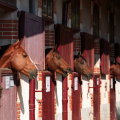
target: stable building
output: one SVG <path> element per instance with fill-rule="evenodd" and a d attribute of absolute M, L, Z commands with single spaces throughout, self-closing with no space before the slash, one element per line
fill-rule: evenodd
<path fill-rule="evenodd" d="M 0 70 L 0 85 L 3 89 L 0 99 L 0 119 L 3 120 L 9 119 L 10 120 L 76 120 L 115 120 L 120 120 L 120 87 L 119 89 L 120 84 L 119 79 L 115 76 L 110 75 L 110 63 L 116 61 L 120 62 L 120 33 L 119 35 L 120 27 L 120 1 L 116 0 L 43 0 L 34 1 L 36 0 L 13 0 L 9 1 L 5 0 L 0 0 L 0 57 L 9 46 L 9 45 L 15 43 L 18 39 L 22 39 L 22 45 L 30 57 L 38 68 L 39 72 L 37 77 L 32 85 L 34 86 L 32 90 L 31 84 L 28 77 L 22 74 L 20 78 L 17 72 L 13 77 L 13 72 L 10 70 Z M 72 68 L 73 72 L 64 78 L 61 74 L 55 72 L 45 71 L 45 49 L 54 47 L 56 43 L 58 50 L 65 60 Z M 84 76 L 74 72 L 74 55 L 78 55 L 78 51 L 83 55 L 93 72 L 93 78 L 89 80 Z M 34 104 L 30 102 L 33 98 Z"/>

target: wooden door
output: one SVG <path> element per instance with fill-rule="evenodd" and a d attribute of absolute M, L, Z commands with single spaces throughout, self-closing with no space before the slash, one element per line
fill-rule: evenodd
<path fill-rule="evenodd" d="M 42 102 L 43 100 L 42 106 L 43 104 L 42 108 L 42 112 L 43 112 L 42 116 L 42 120 L 54 120 L 54 84 L 53 80 L 54 82 L 54 77 L 52 73 L 48 72 L 47 73 L 43 72 L 42 75 L 43 80 L 42 83 L 43 92 L 42 97 Z"/>
<path fill-rule="evenodd" d="M 92 70 L 93 72 L 94 70 L 94 36 L 85 32 L 82 32 L 80 33 L 81 37 L 81 51 L 87 62 L 87 63 Z"/>
<path fill-rule="evenodd" d="M 102 74 L 109 74 L 109 42 L 106 40 L 102 38 L 101 40 L 100 38 L 100 49 L 101 63 L 101 70 Z"/>
<path fill-rule="evenodd" d="M 110 82 L 110 120 L 114 120 L 115 118 L 115 78 L 113 77 L 111 77 Z"/>
<path fill-rule="evenodd" d="M 22 45 L 25 49 L 29 56 L 32 60 L 37 66 L 39 70 L 44 70 L 45 68 L 45 47 L 44 49 L 45 43 L 44 26 L 44 20 L 42 18 L 27 12 L 23 11 L 21 11 L 19 16 L 19 23 L 20 39 L 22 39 Z"/>
<path fill-rule="evenodd" d="M 18 79 L 15 77 L 14 77 L 11 71 L 0 71 L 1 73 L 0 80 L 1 78 L 1 87 L 3 88 L 2 93 L 1 101 L 0 112 L 0 120 L 16 120 L 17 118 L 17 91 L 16 82 L 14 82 Z"/>
<path fill-rule="evenodd" d="M 56 33 L 55 31 L 56 37 L 56 42 L 58 46 L 58 50 L 67 63 L 70 65 L 73 70 L 74 70 L 74 66 L 73 62 L 74 64 L 73 59 L 73 33 L 72 29 L 60 24 L 57 24 L 56 27 Z"/>
<path fill-rule="evenodd" d="M 80 82 L 80 78 L 81 76 L 77 74 L 79 73 L 73 73 L 72 82 L 72 120 L 81 120 L 81 118 L 80 114 L 81 116 L 80 111 L 81 113 L 80 106 L 80 97 L 81 89 Z"/>
<path fill-rule="evenodd" d="M 67 63 L 70 65 L 74 72 L 74 68 L 73 55 L 73 33 L 72 29 L 63 25 L 59 24 L 58 23 L 55 27 L 55 34 L 56 38 L 55 39 L 58 46 L 58 50 Z M 68 118 L 68 98 L 67 89 L 68 91 L 67 82 L 67 77 L 65 77 L 64 79 L 63 77 L 62 88 L 63 93 L 62 96 L 63 112 L 63 120 L 67 120 Z"/>
<path fill-rule="evenodd" d="M 94 75 L 93 78 L 93 110 L 94 118 L 93 116 L 94 120 L 100 120 L 100 77 L 98 75 Z"/>

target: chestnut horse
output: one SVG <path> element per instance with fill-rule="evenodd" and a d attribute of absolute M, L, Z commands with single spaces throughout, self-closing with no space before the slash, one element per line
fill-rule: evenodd
<path fill-rule="evenodd" d="M 116 76 L 119 80 L 120 78 L 120 62 L 119 64 L 116 60 L 116 62 L 110 65 L 110 74 Z"/>
<path fill-rule="evenodd" d="M 68 74 L 69 72 L 71 75 L 72 71 L 72 68 L 68 64 L 63 58 L 59 52 L 56 48 L 56 47 L 55 45 L 52 49 L 50 48 L 46 49 L 45 52 L 45 57 L 46 55 L 45 60 L 45 69 L 48 70 L 57 72 L 63 75 L 63 77 L 66 77 Z"/>
<path fill-rule="evenodd" d="M 88 65 L 85 59 L 82 55 L 81 56 L 79 52 L 78 55 L 79 56 L 74 56 L 74 70 L 80 74 L 81 74 L 87 77 L 87 79 L 92 79 L 93 76 L 93 72 L 92 71 Z"/>
<path fill-rule="evenodd" d="M 17 42 L 9 46 L 8 48 L 2 56 L 0 60 L 0 68 L 10 68 L 14 70 L 19 71 L 21 73 L 22 73 L 27 76 L 31 79 L 35 78 L 37 75 L 37 68 L 34 63 L 33 63 L 24 49 L 20 44 L 21 44 L 21 41 L 18 40 Z"/>

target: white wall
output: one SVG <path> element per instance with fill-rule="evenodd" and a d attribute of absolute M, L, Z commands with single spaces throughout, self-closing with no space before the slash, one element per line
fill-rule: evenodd
<path fill-rule="evenodd" d="M 81 113 L 82 120 L 90 120 L 90 114 L 93 114 L 93 111 L 91 111 L 91 94 L 92 93 L 88 92 L 88 83 L 91 81 L 87 80 L 88 79 L 84 76 L 82 76 L 82 110 L 81 108 L 82 114 Z"/>
<path fill-rule="evenodd" d="M 17 0 L 17 7 L 19 11 L 23 10 L 27 12 L 29 12 L 29 0 Z"/>
<path fill-rule="evenodd" d="M 62 0 L 56 0 L 56 15 L 54 15 L 54 17 L 55 23 L 60 24 L 62 24 L 62 4 L 63 6 Z M 56 19 L 55 20 L 55 18 L 56 18 Z"/>
<path fill-rule="evenodd" d="M 29 120 L 29 78 L 26 76 L 22 74 L 21 73 L 20 86 L 18 88 L 18 95 L 20 102 L 20 106 L 21 110 L 20 117 L 21 120 Z"/>
<path fill-rule="evenodd" d="M 3 20 L 14 20 L 18 19 L 17 16 L 17 11 L 19 11 L 23 10 L 29 12 L 29 0 L 17 0 L 16 3 L 16 5 L 18 9 L 14 11 L 7 10 L 0 8 L 0 12 L 1 10 L 0 15 L 1 16 L 0 19 Z"/>
<path fill-rule="evenodd" d="M 57 75 L 56 80 L 55 92 L 57 107 L 57 111 L 55 115 L 55 120 L 62 120 L 62 75 L 58 73 L 56 73 L 56 77 Z"/>
<path fill-rule="evenodd" d="M 120 118 L 120 81 L 117 77 L 116 79 L 116 92 L 115 90 L 116 94 L 116 112 L 117 120 L 119 120 Z"/>
<path fill-rule="evenodd" d="M 83 3 L 82 19 L 82 24 L 83 22 L 81 32 L 85 32 L 90 33 L 91 31 L 90 27 L 91 17 L 91 1 L 89 0 L 84 0 L 82 1 Z"/>
<path fill-rule="evenodd" d="M 109 83 L 108 76 L 106 75 L 101 75 L 101 80 L 102 84 L 100 85 L 101 87 L 100 86 L 101 99 L 100 112 L 100 116 L 101 120 L 105 119 L 107 119 L 105 120 L 110 119 L 110 104 L 108 102 L 108 95 L 109 87 L 108 88 L 107 86 L 109 86 Z M 106 86 L 106 88 L 105 89 L 105 84 Z"/>

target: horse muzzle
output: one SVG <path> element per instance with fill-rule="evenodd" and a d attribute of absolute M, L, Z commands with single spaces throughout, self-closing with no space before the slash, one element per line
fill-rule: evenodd
<path fill-rule="evenodd" d="M 68 68 L 63 70 L 63 75 L 64 77 L 68 76 L 68 72 L 70 75 L 72 73 L 72 69 L 68 67 Z"/>
<path fill-rule="evenodd" d="M 37 77 L 38 70 L 33 70 L 35 71 L 30 70 L 32 71 L 29 71 L 29 79 L 31 79 L 31 80 Z"/>
<path fill-rule="evenodd" d="M 68 68 L 63 71 L 65 71 L 69 73 L 70 75 L 72 72 L 72 70 L 69 66 Z"/>
<path fill-rule="evenodd" d="M 88 80 L 93 78 L 93 73 L 92 73 L 88 75 L 87 74 L 87 78 Z"/>

